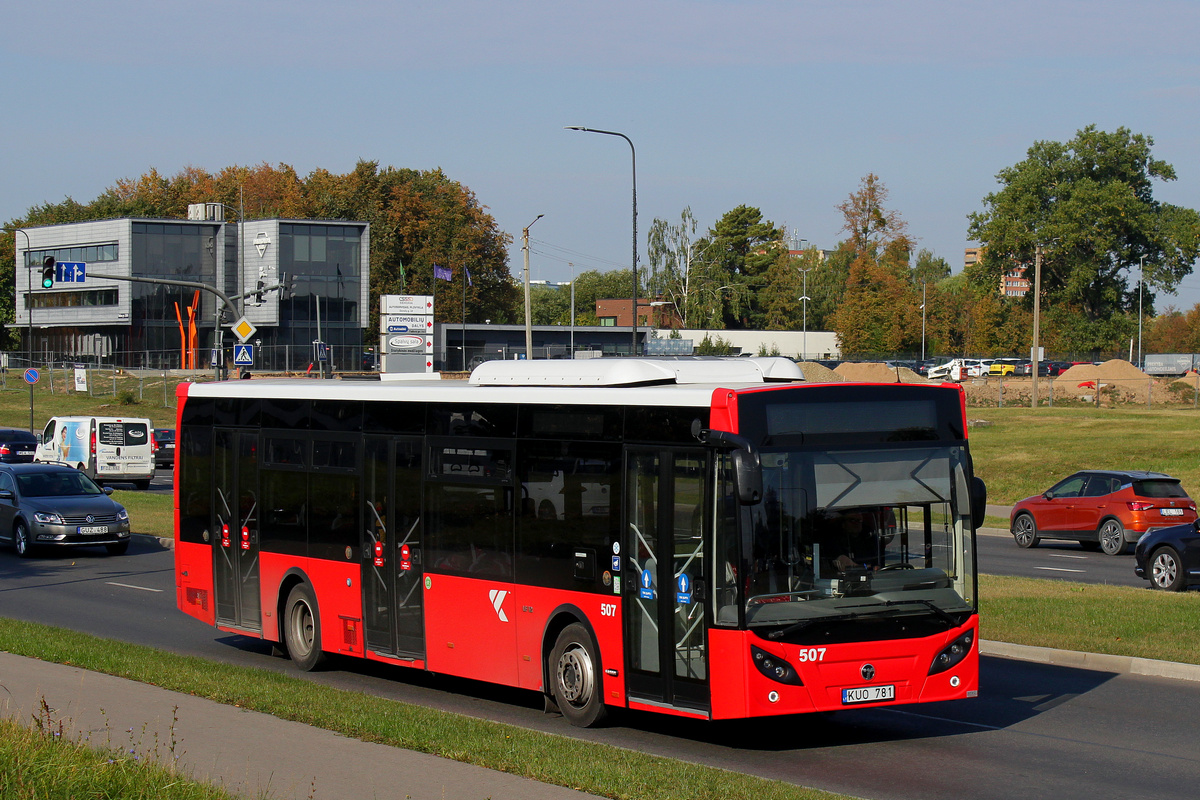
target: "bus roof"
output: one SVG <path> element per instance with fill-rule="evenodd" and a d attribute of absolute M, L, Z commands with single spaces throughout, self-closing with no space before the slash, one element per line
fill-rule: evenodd
<path fill-rule="evenodd" d="M 768 384 L 803 380 L 798 365 L 784 358 L 641 359 L 608 359 L 487 362 L 476 369 L 469 380 L 430 380 L 424 375 L 408 378 L 393 376 L 377 381 L 294 378 L 243 380 L 191 384 L 188 396 L 264 398 L 290 397 L 295 399 L 438 402 L 530 402 L 567 405 L 594 404 L 709 407 L 715 390 L 761 388 Z"/>

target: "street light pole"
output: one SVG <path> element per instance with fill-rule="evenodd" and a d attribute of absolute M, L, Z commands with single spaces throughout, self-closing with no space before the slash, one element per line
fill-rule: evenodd
<path fill-rule="evenodd" d="M 529 225 L 524 228 L 522 233 L 524 257 L 524 289 L 526 356 L 526 360 L 532 360 L 532 338 L 531 315 L 530 284 L 529 228 L 545 215 L 539 214 Z"/>
<path fill-rule="evenodd" d="M 636 154 L 634 146 L 630 138 L 622 133 L 612 131 L 593 129 L 581 126 L 565 126 L 567 130 L 581 131 L 621 137 L 629 144 L 631 150 L 632 178 L 632 254 L 631 262 L 632 276 L 632 287 L 631 308 L 633 313 L 632 326 L 632 356 L 636 357 L 638 353 L 638 334 L 637 307 L 639 291 L 637 260 L 637 210 L 636 187 Z"/>
<path fill-rule="evenodd" d="M 803 275 L 803 284 L 802 295 L 800 299 L 802 302 L 802 360 L 807 360 L 807 302 L 811 299 L 807 294 L 807 273 L 813 269 L 812 267 L 798 269 Z"/>

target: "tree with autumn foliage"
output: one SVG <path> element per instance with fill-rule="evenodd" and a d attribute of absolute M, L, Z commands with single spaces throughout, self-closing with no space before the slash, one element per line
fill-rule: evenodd
<path fill-rule="evenodd" d="M 831 319 L 831 327 L 838 334 L 843 354 L 893 353 L 914 349 L 920 345 L 920 293 L 911 280 L 909 261 L 914 244 L 907 232 L 907 226 L 897 211 L 886 208 L 888 190 L 875 174 L 869 174 L 860 181 L 859 189 L 838 206 L 844 218 L 843 231 L 850 235 L 839 247 L 851 258 L 844 297 Z"/>

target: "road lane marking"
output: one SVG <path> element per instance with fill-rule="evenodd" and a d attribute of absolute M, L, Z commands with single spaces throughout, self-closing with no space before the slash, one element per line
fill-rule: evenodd
<path fill-rule="evenodd" d="M 115 582 L 106 582 L 108 585 L 145 591 L 159 593 L 161 593 L 165 590 L 153 588 L 133 585 Z"/>
<path fill-rule="evenodd" d="M 1047 566 L 1035 566 L 1034 568 L 1039 570 L 1052 571 L 1075 573 L 1086 573 L 1086 570 L 1051 567 Z"/>
<path fill-rule="evenodd" d="M 1086 560 L 1088 557 L 1084 555 L 1058 554 L 1060 553 L 1049 553 L 1048 556 L 1051 557 L 1068 558 L 1080 560 Z"/>

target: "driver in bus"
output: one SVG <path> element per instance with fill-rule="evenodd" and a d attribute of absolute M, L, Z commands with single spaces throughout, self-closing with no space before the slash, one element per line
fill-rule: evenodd
<path fill-rule="evenodd" d="M 874 523 L 875 515 L 857 510 L 832 512 L 827 519 L 826 533 L 821 540 L 822 549 L 828 548 L 833 555 L 828 559 L 837 572 L 843 573 L 854 568 L 874 570 L 879 568 L 879 550 L 880 538 Z"/>

